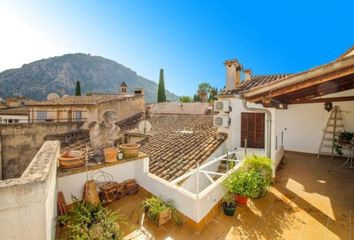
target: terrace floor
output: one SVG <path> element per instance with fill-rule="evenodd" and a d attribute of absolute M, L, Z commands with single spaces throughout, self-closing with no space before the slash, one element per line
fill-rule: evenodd
<path fill-rule="evenodd" d="M 315 155 L 310 155 L 287 152 L 280 168 L 277 173 L 276 182 L 264 198 L 255 200 L 249 200 L 248 205 L 244 207 L 238 207 L 234 217 L 228 217 L 224 215 L 220 206 L 214 218 L 210 220 L 204 230 L 198 233 L 192 230 L 185 225 L 178 227 L 175 223 L 171 222 L 159 227 L 147 219 L 143 220 L 143 227 L 156 239 L 177 240 L 200 239 L 204 240 L 235 239 L 297 239 L 301 240 L 310 239 L 354 239 L 354 169 L 350 169 L 346 166 L 339 168 L 344 159 L 337 160 L 324 157 L 317 159 Z M 118 211 L 126 220 L 127 224 L 123 224 L 122 229 L 126 234 L 132 232 L 138 228 L 142 210 L 139 205 L 145 197 L 145 193 L 141 190 L 137 195 L 129 196 L 112 203 L 109 207 Z M 133 234 L 127 239 L 149 239 L 140 233 Z"/>

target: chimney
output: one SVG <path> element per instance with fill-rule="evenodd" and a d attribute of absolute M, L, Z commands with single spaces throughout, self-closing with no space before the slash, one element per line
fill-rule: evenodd
<path fill-rule="evenodd" d="M 243 68 L 241 64 L 239 63 L 237 59 L 232 59 L 234 60 L 226 60 L 224 63 L 224 64 L 226 68 L 226 90 L 232 90 L 236 88 L 240 85 L 241 72 Z"/>
<path fill-rule="evenodd" d="M 247 81 L 251 80 L 252 70 L 250 69 L 245 69 L 244 72 L 244 80 Z"/>

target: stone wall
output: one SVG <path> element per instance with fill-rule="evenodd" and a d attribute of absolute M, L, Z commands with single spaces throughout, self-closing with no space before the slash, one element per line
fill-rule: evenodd
<path fill-rule="evenodd" d="M 20 177 L 21 175 L 37 152 L 40 148 L 44 141 L 45 136 L 48 135 L 64 133 L 69 131 L 79 129 L 83 123 L 31 123 L 29 124 L 12 124 L 0 125 L 0 158 L 2 167 L 0 170 L 0 179 L 6 179 Z"/>
<path fill-rule="evenodd" d="M 56 162 L 60 149 L 60 145 L 59 141 L 46 141 L 33 159 L 20 178 L 5 180 L 0 180 L 0 232 L 1 234 L 0 239 L 7 239 L 22 240 L 20 239 L 32 240 L 47 239 L 45 240 L 55 239 L 56 213 L 57 213 L 56 204 L 57 188 L 56 173 L 57 167 Z"/>
<path fill-rule="evenodd" d="M 117 113 L 118 117 L 118 121 L 120 121 L 133 116 L 139 113 L 141 113 L 145 111 L 145 106 L 144 99 L 143 95 L 135 95 L 135 96 L 122 99 L 118 101 L 113 101 L 105 103 L 98 105 L 97 109 L 98 111 L 97 112 L 98 116 L 97 117 L 100 123 L 103 119 L 103 114 L 107 111 L 114 111 Z"/>

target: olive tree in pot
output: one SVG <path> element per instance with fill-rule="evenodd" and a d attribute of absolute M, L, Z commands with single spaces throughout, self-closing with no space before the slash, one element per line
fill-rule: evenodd
<path fill-rule="evenodd" d="M 234 216 L 236 209 L 236 203 L 232 194 L 228 192 L 227 192 L 224 197 L 224 202 L 222 203 L 224 214 L 228 216 Z"/>

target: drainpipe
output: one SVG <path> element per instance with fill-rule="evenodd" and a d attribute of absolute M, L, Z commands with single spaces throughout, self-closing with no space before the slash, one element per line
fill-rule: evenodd
<path fill-rule="evenodd" d="M 246 100 L 243 98 L 242 97 L 243 108 L 249 111 L 257 112 L 261 112 L 266 114 L 267 118 L 267 124 L 266 131 L 267 139 L 266 154 L 268 158 L 271 158 L 271 124 L 272 120 L 271 113 L 269 110 L 265 109 L 248 107 L 247 104 L 247 100 Z"/>

